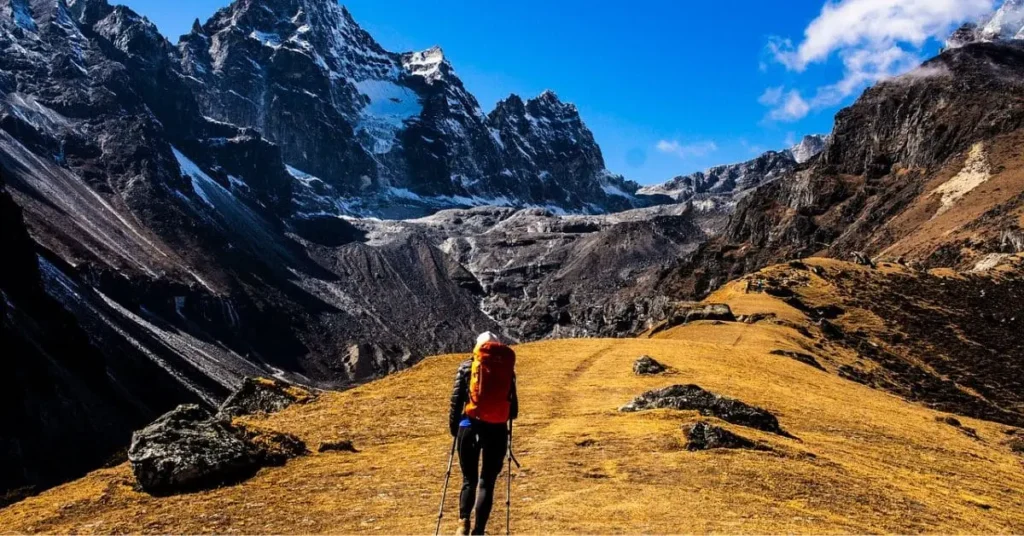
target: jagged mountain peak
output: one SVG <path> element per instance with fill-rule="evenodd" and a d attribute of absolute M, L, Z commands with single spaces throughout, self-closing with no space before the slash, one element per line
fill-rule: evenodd
<path fill-rule="evenodd" d="M 533 113 L 540 115 L 546 115 L 546 112 L 552 112 L 557 115 L 563 115 L 578 116 L 578 109 L 574 104 L 562 101 L 556 93 L 550 89 L 544 91 L 538 96 L 527 101 L 526 106 Z"/>
<path fill-rule="evenodd" d="M 402 54 L 401 64 L 410 75 L 421 77 L 429 82 L 434 82 L 454 73 L 454 69 L 446 57 L 443 50 L 440 46 L 436 45 L 428 49 L 421 51 Z"/>
<path fill-rule="evenodd" d="M 788 150 L 788 152 L 798 164 L 802 164 L 807 162 L 822 152 L 823 152 L 831 138 L 831 135 L 805 135 L 803 139 Z"/>
<path fill-rule="evenodd" d="M 734 204 L 737 197 L 752 189 L 785 176 L 793 171 L 798 165 L 809 161 L 824 151 L 831 137 L 830 135 L 806 135 L 801 141 L 790 148 L 778 151 L 768 151 L 749 161 L 733 164 L 717 166 L 704 171 L 676 177 L 664 183 L 643 188 L 638 193 L 646 195 L 662 195 L 670 197 L 679 202 L 695 200 L 701 208 L 711 210 L 721 206 Z"/>
<path fill-rule="evenodd" d="M 986 42 L 1024 39 L 1024 0 L 1005 0 L 998 10 L 978 21 L 973 21 L 966 23 L 955 31 L 946 41 L 946 48 L 958 48 L 974 42 Z"/>

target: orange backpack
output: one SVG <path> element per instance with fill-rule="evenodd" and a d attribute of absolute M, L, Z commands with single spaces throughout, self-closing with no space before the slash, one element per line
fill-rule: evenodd
<path fill-rule="evenodd" d="M 469 399 L 464 414 L 474 419 L 488 423 L 499 424 L 508 421 L 510 414 L 512 386 L 514 375 L 516 356 L 512 349 L 499 343 L 487 342 L 477 347 L 474 351 L 469 388 Z"/>

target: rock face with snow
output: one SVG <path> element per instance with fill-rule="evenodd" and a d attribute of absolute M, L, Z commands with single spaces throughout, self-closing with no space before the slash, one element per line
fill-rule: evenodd
<path fill-rule="evenodd" d="M 1017 40 L 1024 39 L 1024 0 L 1005 0 L 999 9 L 990 15 L 977 22 L 970 22 L 965 24 L 952 34 L 946 42 L 946 48 L 957 48 L 975 42 L 984 42 Z"/>
<path fill-rule="evenodd" d="M 831 137 L 830 135 L 807 135 L 797 144 L 787 150 L 788 154 L 799 164 L 803 164 L 809 161 L 824 151 Z"/>
<path fill-rule="evenodd" d="M 662 195 L 667 196 L 678 202 L 694 201 L 695 206 L 708 210 L 712 210 L 730 206 L 735 198 L 752 189 L 790 174 L 798 165 L 806 163 L 825 150 L 830 137 L 826 135 L 810 135 L 804 137 L 800 143 L 784 151 L 769 151 L 752 160 L 737 164 L 717 166 L 706 171 L 677 177 L 665 183 L 640 189 L 638 193 L 650 196 Z"/>
<path fill-rule="evenodd" d="M 678 177 L 660 185 L 642 188 L 640 192 L 647 195 L 666 195 L 678 202 L 695 201 L 718 197 L 730 197 L 738 193 L 783 176 L 791 172 L 797 164 L 792 155 L 787 152 L 778 152 L 770 151 L 753 160 L 744 163 L 714 167 L 706 171 Z"/>
<path fill-rule="evenodd" d="M 485 115 L 474 96 L 467 91 L 439 47 L 420 52 L 394 53 L 385 50 L 355 22 L 349 12 L 332 0 L 238 0 L 183 37 L 177 49 L 183 75 L 196 94 L 204 115 L 219 121 L 255 129 L 280 146 L 286 163 L 322 182 L 320 195 L 348 200 L 342 212 L 391 216 L 403 215 L 396 205 L 423 212 L 446 207 L 488 204 L 549 206 L 570 211 L 602 212 L 638 206 L 648 202 L 634 197 L 638 186 L 607 172 L 599 149 L 574 106 L 563 103 L 550 91 L 525 103 L 515 95 L 499 104 L 491 115 Z M 323 206 L 307 206 L 300 202 L 298 211 L 321 211 Z"/>

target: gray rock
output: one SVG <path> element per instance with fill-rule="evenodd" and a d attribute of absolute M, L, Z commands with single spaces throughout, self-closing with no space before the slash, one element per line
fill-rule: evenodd
<path fill-rule="evenodd" d="M 823 371 L 826 370 L 817 360 L 814 356 L 799 352 L 783 350 L 772 350 L 769 354 L 787 357 L 808 365 Z"/>
<path fill-rule="evenodd" d="M 619 410 L 625 412 L 634 412 L 657 409 L 695 410 L 706 416 L 713 416 L 730 423 L 748 427 L 788 437 L 793 437 L 781 428 L 776 417 L 767 411 L 740 401 L 720 396 L 705 390 L 698 385 L 675 385 L 658 390 L 649 391 L 639 396 Z"/>
<path fill-rule="evenodd" d="M 214 419 L 209 412 L 196 405 L 182 405 L 161 417 L 142 430 L 134 433 L 128 455 L 136 478 L 142 489 L 152 494 L 161 495 L 214 487 L 239 481 L 252 476 L 261 466 L 251 447 L 232 429 L 227 421 Z"/>
<path fill-rule="evenodd" d="M 871 258 L 862 252 L 852 252 L 850 255 L 853 261 L 857 264 L 864 266 L 868 266 L 874 268 L 875 264 Z"/>
<path fill-rule="evenodd" d="M 677 307 L 673 313 L 661 324 L 652 330 L 652 334 L 658 333 L 678 326 L 687 324 L 698 321 L 708 321 L 735 322 L 738 320 L 727 304 L 709 304 L 705 305 L 695 304 L 694 305 Z"/>
<path fill-rule="evenodd" d="M 687 308 L 677 311 L 670 321 L 674 325 L 680 325 L 702 320 L 711 321 L 718 321 L 735 322 L 736 318 L 728 304 L 707 304 L 709 305 L 698 306 Z"/>
<path fill-rule="evenodd" d="M 639 375 L 654 375 L 663 373 L 666 371 L 666 367 L 651 357 L 644 355 L 639 358 L 634 362 L 633 369 L 634 374 Z"/>
<path fill-rule="evenodd" d="M 334 441 L 328 441 L 321 444 L 318 448 L 318 452 L 322 453 L 327 452 L 349 452 L 354 453 L 358 452 L 351 440 L 336 440 Z"/>
<path fill-rule="evenodd" d="M 316 397 L 312 392 L 282 381 L 262 378 L 245 378 L 241 385 L 220 407 L 219 413 L 226 416 L 238 416 L 259 413 L 271 414 L 280 411 L 296 403 L 304 403 Z"/>
<path fill-rule="evenodd" d="M 760 445 L 748 439 L 731 432 L 721 427 L 704 422 L 698 422 L 688 427 L 684 427 L 687 438 L 687 449 L 693 451 L 700 450 L 725 449 L 769 450 L 768 448 Z"/>

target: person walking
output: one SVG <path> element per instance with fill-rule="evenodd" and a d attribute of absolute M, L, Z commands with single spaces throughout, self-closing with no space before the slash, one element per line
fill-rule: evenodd
<path fill-rule="evenodd" d="M 492 508 L 495 484 L 501 472 L 508 446 L 510 422 L 518 417 L 518 404 L 515 369 L 516 353 L 491 332 L 484 332 L 477 339 L 472 358 L 462 363 L 456 374 L 450 407 L 449 422 L 450 432 L 456 441 L 463 482 L 460 495 L 458 535 L 484 534 Z M 475 523 L 470 527 L 471 516 L 475 510 Z"/>

